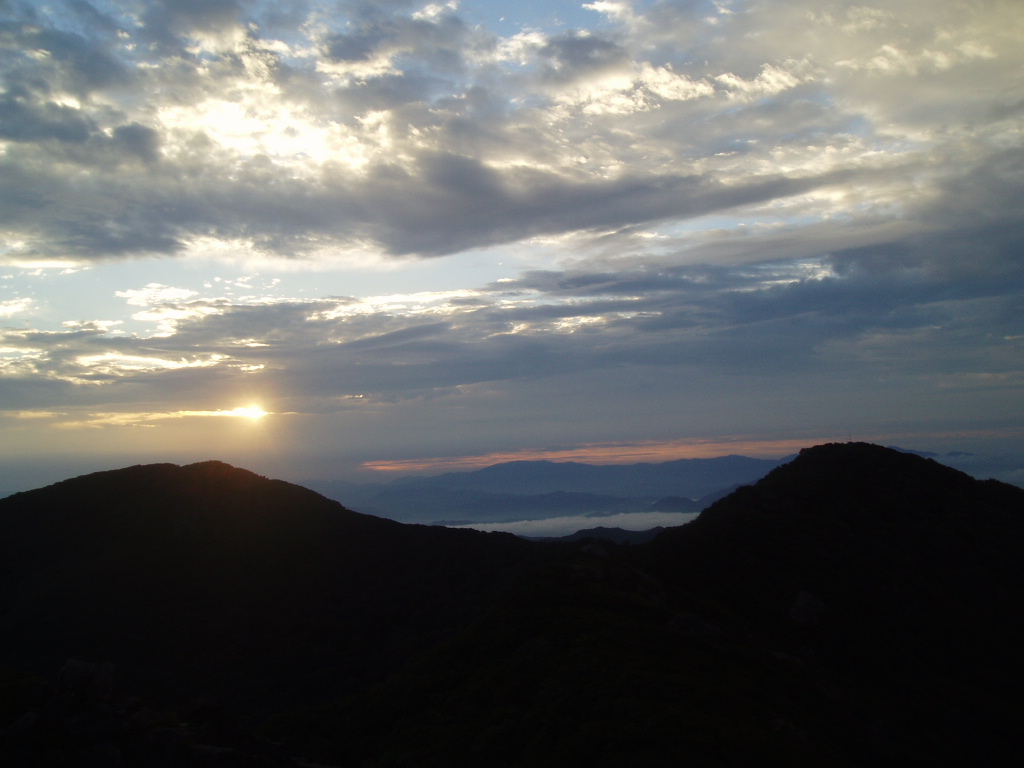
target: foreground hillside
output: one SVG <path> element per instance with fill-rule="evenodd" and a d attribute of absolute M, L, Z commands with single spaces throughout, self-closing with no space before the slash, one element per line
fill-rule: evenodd
<path fill-rule="evenodd" d="M 409 526 L 356 513 L 301 487 L 266 479 L 217 461 L 187 466 L 147 465 L 90 475 L 0 500 L 0 664 L 41 677 L 55 677 L 67 659 L 115 663 L 118 688 L 158 705 L 186 709 L 200 700 L 212 701 L 254 722 L 277 710 L 322 700 L 340 691 L 360 691 L 492 604 L 539 550 L 510 535 Z"/>
<path fill-rule="evenodd" d="M 869 445 L 832 445 L 806 450 L 793 462 L 713 506 L 692 524 L 669 530 L 649 545 L 615 548 L 600 543 L 581 548 L 532 580 L 495 614 L 380 691 L 369 708 L 325 711 L 323 725 L 352 724 L 351 743 L 370 732 L 387 765 L 833 765 L 1017 765 L 1024 752 L 1019 726 L 1024 712 L 1018 693 L 1024 670 L 1019 653 L 1024 585 L 1024 491 L 997 483 L 981 482 L 931 461 Z"/>
<path fill-rule="evenodd" d="M 1018 765 L 1024 750 L 1019 732 L 1024 561 L 1024 490 L 979 480 L 919 457 L 865 444 L 818 446 L 712 506 L 698 520 L 641 545 L 535 543 L 500 535 L 403 525 L 354 513 L 309 491 L 220 464 L 136 467 L 77 479 L 0 501 L 0 658 L 11 668 L 0 708 L 7 762 L 66 764 L 152 764 L 166 718 L 189 721 L 177 738 L 176 765 L 195 765 L 214 748 L 240 765 L 288 764 L 294 754 L 340 766 L 733 765 Z M 67 658 L 115 663 L 118 693 L 89 699 L 93 712 L 123 708 L 121 695 L 143 696 L 154 716 L 76 740 L 57 671 Z M 208 725 L 211 711 L 237 725 L 234 740 Z M 275 740 L 240 743 L 237 729 Z M 44 747 L 56 734 L 64 741 L 60 751 Z"/>

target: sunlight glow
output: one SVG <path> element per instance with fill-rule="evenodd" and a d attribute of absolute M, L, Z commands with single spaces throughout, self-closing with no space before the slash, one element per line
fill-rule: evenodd
<path fill-rule="evenodd" d="M 258 420 L 268 415 L 268 413 L 258 406 L 251 406 L 235 408 L 231 411 L 224 412 L 224 415 L 248 418 L 254 420 Z"/>
<path fill-rule="evenodd" d="M 102 427 L 113 426 L 154 427 L 156 422 L 192 418 L 218 418 L 227 417 L 248 419 L 255 422 L 271 414 L 256 405 L 228 410 L 184 410 L 169 412 L 147 412 L 93 413 L 82 419 L 69 421 L 56 425 L 62 428 Z"/>

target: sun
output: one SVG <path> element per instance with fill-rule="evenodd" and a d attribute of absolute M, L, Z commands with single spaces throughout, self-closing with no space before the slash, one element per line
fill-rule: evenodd
<path fill-rule="evenodd" d="M 229 412 L 229 415 L 255 420 L 259 420 L 268 415 L 268 412 L 257 406 L 249 406 L 247 407 L 239 407 Z"/>

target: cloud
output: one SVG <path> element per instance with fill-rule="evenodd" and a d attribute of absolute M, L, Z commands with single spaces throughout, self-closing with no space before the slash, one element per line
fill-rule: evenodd
<path fill-rule="evenodd" d="M 81 118 L 78 110 L 52 103 L 34 104 L 30 102 L 22 95 L 8 92 L 0 106 L 0 137 L 21 141 L 57 140 L 62 142 L 81 143 L 88 139 L 91 127 L 88 121 Z"/>
<path fill-rule="evenodd" d="M 5 25 L 3 37 L 0 41 L 0 49 L 11 54 L 3 70 L 8 86 L 18 93 L 46 98 L 70 95 L 83 100 L 98 92 L 111 88 L 129 86 L 132 79 L 132 72 L 116 55 L 116 35 L 106 28 L 92 29 L 86 34 L 55 28 L 29 10 L 22 8 L 24 16 L 14 19 Z"/>
<path fill-rule="evenodd" d="M 531 272 L 472 290 L 302 300 L 261 295 L 248 280 L 241 283 L 242 297 L 224 295 L 212 283 L 208 293 L 154 283 L 116 293 L 153 332 L 128 334 L 108 323 L 76 324 L 56 333 L 12 328 L 0 333 L 5 369 L 12 381 L 35 377 L 74 388 L 54 388 L 50 409 L 64 402 L 148 402 L 188 385 L 190 396 L 211 402 L 233 388 L 278 392 L 281 410 L 349 409 L 357 397 L 362 404 L 442 396 L 476 387 L 517 387 L 528 382 L 630 377 L 649 371 L 670 396 L 672 376 L 704 382 L 723 377 L 833 381 L 904 375 L 929 388 L 967 387 L 1003 390 L 1016 385 L 1024 327 L 1016 311 L 1022 291 L 1020 266 L 997 273 L 955 260 L 973 236 L 969 230 L 958 243 L 943 237 L 917 237 L 889 248 L 857 246 L 798 260 L 665 266 L 639 264 L 601 271 L 592 267 Z M 1015 240 L 1008 234 L 1002 244 L 993 240 L 983 258 L 1010 265 Z"/>
<path fill-rule="evenodd" d="M 241 24 L 243 12 L 242 4 L 233 0 L 152 0 L 146 3 L 140 26 L 143 39 L 154 42 L 164 48 L 172 51 L 185 42 L 201 40 L 207 44 L 225 35 L 230 36 Z"/>
<path fill-rule="evenodd" d="M 871 8 L 843 3 L 655 4 L 643 13 L 626 3 L 591 3 L 609 22 L 596 30 L 531 31 L 506 40 L 466 23 L 455 6 L 343 3 L 336 14 L 300 2 L 267 14 L 262 4 L 219 2 L 146 2 L 140 15 L 105 15 L 79 2 L 71 10 L 22 10 L 6 28 L 0 137 L 11 142 L 1 161 L 6 177 L 21 180 L 5 201 L 8 236 L 21 243 L 16 258 L 110 259 L 151 254 L 183 254 L 199 239 L 247 240 L 263 251 L 291 257 L 337 247 L 379 254 L 434 256 L 537 236 L 667 225 L 723 210 L 745 217 L 769 207 L 809 210 L 812 202 L 858 220 L 866 214 L 858 198 L 886 201 L 896 219 L 907 205 L 877 166 L 888 163 L 923 198 L 943 185 L 942 156 L 958 153 L 957 169 L 986 164 L 1017 120 L 976 122 L 977 108 L 1008 109 L 1010 91 L 974 87 L 981 77 L 998 84 L 1021 63 L 1011 30 L 1022 26 L 1021 14 L 1003 4 L 915 15 L 915 7 Z M 841 200 L 829 191 L 841 186 L 861 193 Z M 933 131 L 939 114 L 946 116 L 944 133 Z"/>
<path fill-rule="evenodd" d="M 311 429 L 310 451 L 342 423 L 390 453 L 444 433 L 471 452 L 630 439 L 676 439 L 681 432 L 784 423 L 802 434 L 826 434 L 843 419 L 837 397 L 875 428 L 958 412 L 1018 420 L 1020 384 L 1024 149 L 1021 145 L 1024 8 L 1011 3 L 853 2 L 597 2 L 587 5 L 602 21 L 589 30 L 531 27 L 504 38 L 474 23 L 457 6 L 406 2 L 146 2 L 137 5 L 13 4 L 0 32 L 0 221 L 5 265 L 97 266 L 155 257 L 184 261 L 407 268 L 412 264 L 508 260 L 477 283 L 455 274 L 428 289 L 331 287 L 344 295 L 181 283 L 136 276 L 108 292 L 124 315 L 98 312 L 64 326 L 63 309 L 22 290 L 0 304 L 0 395 L 11 410 L 105 414 L 232 410 L 242 393 L 262 393 L 265 406 Z"/>
<path fill-rule="evenodd" d="M 23 298 L 18 299 L 12 299 L 0 301 L 0 317 L 11 317 L 16 314 L 23 312 L 28 309 L 32 302 L 32 299 Z"/>
<path fill-rule="evenodd" d="M 91 413 L 83 414 L 76 420 L 62 419 L 59 425 L 63 429 L 98 428 L 113 426 L 122 427 L 154 427 L 157 423 L 168 420 L 220 418 L 242 419 L 252 421 L 256 421 L 270 415 L 257 406 L 244 406 L 227 410 L 223 409 L 213 410 L 183 410 L 171 412 L 142 413 L 123 411 L 104 413 Z M 47 414 L 47 417 L 62 416 L 66 414 Z"/>

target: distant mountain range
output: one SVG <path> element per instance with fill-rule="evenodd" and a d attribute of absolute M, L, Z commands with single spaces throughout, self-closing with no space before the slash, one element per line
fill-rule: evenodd
<path fill-rule="evenodd" d="M 357 484 L 340 481 L 309 481 L 305 485 L 354 509 L 404 522 L 433 523 L 437 522 L 484 523 L 581 515 L 587 513 L 595 516 L 669 509 L 680 512 L 698 512 L 739 485 L 753 482 L 791 458 L 773 460 L 736 456 L 727 456 L 709 459 L 684 459 L 661 463 L 644 463 L 629 465 L 593 465 L 573 462 L 519 461 L 498 464 L 475 471 L 450 473 L 429 477 L 401 478 L 386 484 Z"/>
<path fill-rule="evenodd" d="M 647 543 L 588 538 L 569 542 L 534 542 L 508 535 L 399 523 L 351 511 L 309 490 L 212 461 L 188 466 L 148 465 L 88 475 L 0 500 L 0 764 L 7 766 L 309 766 L 467 766 L 1017 766 L 1024 757 L 1020 680 L 1024 679 L 1024 490 L 994 481 L 980 481 L 926 458 L 873 445 L 837 444 L 814 447 L 708 507 L 693 523 L 662 531 Z"/>
<path fill-rule="evenodd" d="M 600 517 L 658 511 L 697 513 L 742 485 L 755 482 L 773 469 L 794 459 L 793 455 L 774 460 L 732 455 L 707 459 L 684 459 L 666 462 L 625 465 L 594 465 L 574 462 L 520 461 L 501 463 L 475 471 L 455 472 L 426 477 L 402 477 L 387 483 L 353 483 L 344 481 L 310 480 L 304 485 L 349 507 L 372 515 L 410 523 L 464 525 L 558 518 L 577 518 L 580 528 L 600 527 Z M 1020 457 L 986 457 L 960 451 L 941 454 L 890 446 L 892 450 L 932 459 L 982 479 L 1001 477 L 1020 486 L 1024 481 Z M 595 525 L 584 522 L 593 517 Z"/>

